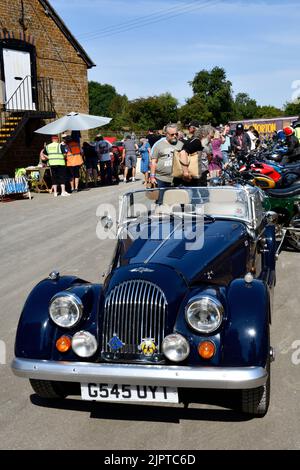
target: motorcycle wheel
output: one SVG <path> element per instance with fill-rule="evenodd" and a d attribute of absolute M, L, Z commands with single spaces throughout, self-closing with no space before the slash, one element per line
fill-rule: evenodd
<path fill-rule="evenodd" d="M 300 232 L 296 232 L 288 231 L 286 235 L 286 241 L 291 248 L 296 251 L 300 252 Z M 295 215 L 290 221 L 289 226 L 292 227 L 300 229 L 300 215 Z"/>

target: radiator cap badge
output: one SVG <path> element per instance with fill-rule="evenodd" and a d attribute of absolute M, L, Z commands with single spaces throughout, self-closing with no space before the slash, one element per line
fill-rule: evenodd
<path fill-rule="evenodd" d="M 139 349 L 146 357 L 150 357 L 154 355 L 157 349 L 157 347 L 154 341 L 154 339 L 146 338 L 147 339 L 142 339 L 142 343 L 140 344 Z"/>
<path fill-rule="evenodd" d="M 118 334 L 114 334 L 112 339 L 108 342 L 108 346 L 110 347 L 112 351 L 116 351 L 120 349 L 125 345 L 120 339 L 117 335 Z"/>

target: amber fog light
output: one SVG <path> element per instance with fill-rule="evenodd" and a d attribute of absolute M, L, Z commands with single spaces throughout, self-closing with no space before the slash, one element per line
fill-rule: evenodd
<path fill-rule="evenodd" d="M 216 350 L 215 344 L 213 342 L 209 341 L 205 341 L 205 342 L 200 343 L 198 347 L 198 352 L 201 358 L 208 360 L 212 358 L 215 354 Z"/>
<path fill-rule="evenodd" d="M 72 343 L 72 348 L 73 350 L 79 357 L 86 358 L 93 356 L 96 352 L 98 347 L 98 344 L 96 338 L 91 333 L 84 331 L 80 331 L 73 336 Z"/>
<path fill-rule="evenodd" d="M 57 350 L 62 353 L 66 353 L 71 348 L 72 342 L 71 338 L 67 336 L 62 336 L 57 340 L 56 345 Z"/>

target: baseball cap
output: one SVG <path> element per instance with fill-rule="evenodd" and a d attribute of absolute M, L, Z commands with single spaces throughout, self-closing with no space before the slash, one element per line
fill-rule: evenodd
<path fill-rule="evenodd" d="M 243 132 L 244 128 L 244 125 L 241 123 L 239 123 L 238 125 L 237 123 L 236 130 L 242 130 Z"/>
<path fill-rule="evenodd" d="M 189 124 L 188 123 L 188 127 L 193 127 L 197 128 L 200 127 L 200 122 L 197 120 L 191 120 Z"/>

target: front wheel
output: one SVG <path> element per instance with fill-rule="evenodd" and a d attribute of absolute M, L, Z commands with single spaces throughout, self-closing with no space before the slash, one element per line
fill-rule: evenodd
<path fill-rule="evenodd" d="M 292 217 L 290 221 L 289 226 L 295 229 L 298 229 L 299 231 L 288 231 L 286 234 L 286 241 L 290 247 L 294 250 L 299 252 L 300 251 L 300 215 L 298 214 L 293 217 Z"/>
<path fill-rule="evenodd" d="M 35 393 L 39 396 L 43 398 L 54 399 L 62 398 L 66 398 L 67 394 L 67 393 L 62 384 L 59 382 L 43 380 L 30 379 L 30 383 Z"/>
<path fill-rule="evenodd" d="M 242 412 L 252 415 L 256 417 L 261 417 L 265 416 L 269 408 L 271 383 L 270 378 L 270 361 L 269 359 L 267 365 L 268 377 L 267 381 L 264 386 L 253 389 L 242 390 Z"/>

